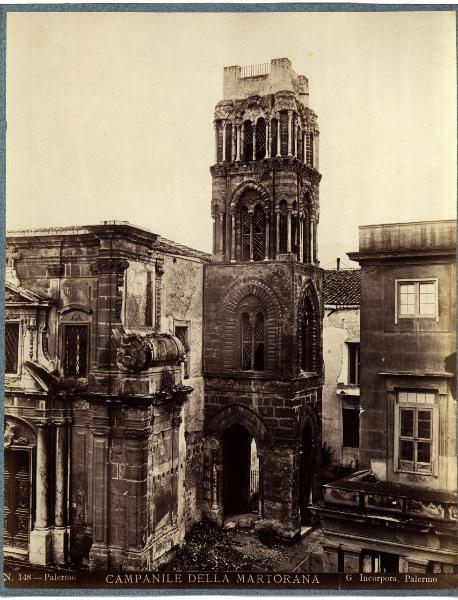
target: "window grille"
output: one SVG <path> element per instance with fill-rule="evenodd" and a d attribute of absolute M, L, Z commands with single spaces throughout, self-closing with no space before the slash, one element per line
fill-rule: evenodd
<path fill-rule="evenodd" d="M 317 370 L 317 348 L 318 340 L 317 321 L 310 301 L 307 297 L 304 302 L 304 309 L 301 326 L 302 350 L 301 365 L 303 370 L 309 372 L 313 372 Z"/>
<path fill-rule="evenodd" d="M 258 313 L 256 316 L 255 328 L 254 337 L 254 362 L 253 366 L 254 370 L 263 370 L 264 368 L 264 317 L 262 313 Z"/>
<path fill-rule="evenodd" d="M 19 323 L 5 323 L 5 373 L 17 373 L 18 367 L 19 341 Z"/>
<path fill-rule="evenodd" d="M 241 243 L 242 257 L 242 261 L 248 261 L 250 258 L 250 241 L 251 235 L 250 216 L 246 207 L 243 207 L 241 211 Z"/>
<path fill-rule="evenodd" d="M 286 111 L 280 113 L 280 125 L 281 147 L 281 156 L 288 156 L 288 115 Z"/>
<path fill-rule="evenodd" d="M 265 214 L 263 208 L 259 206 L 257 206 L 254 211 L 253 220 L 253 260 L 258 261 L 263 260 L 265 255 Z"/>
<path fill-rule="evenodd" d="M 249 370 L 251 367 L 251 354 L 252 344 L 253 330 L 248 313 L 243 313 L 242 316 L 242 370 Z"/>
<path fill-rule="evenodd" d="M 259 160 L 264 159 L 266 154 L 266 128 L 265 119 L 261 118 L 257 120 L 256 129 L 256 159 Z"/>
<path fill-rule="evenodd" d="M 66 325 L 64 339 L 64 375 L 68 377 L 82 378 L 87 376 L 88 327 L 84 325 Z"/>
<path fill-rule="evenodd" d="M 265 337 L 264 330 L 264 315 L 260 312 L 256 314 L 243 313 L 241 317 L 242 358 L 241 362 L 242 370 L 264 370 Z"/>
<path fill-rule="evenodd" d="M 245 121 L 244 126 L 244 138 L 243 142 L 244 158 L 245 161 L 251 161 L 253 158 L 253 130 L 251 121 Z"/>

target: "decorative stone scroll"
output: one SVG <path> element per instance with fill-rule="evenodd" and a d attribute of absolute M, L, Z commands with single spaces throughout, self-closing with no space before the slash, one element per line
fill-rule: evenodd
<path fill-rule="evenodd" d="M 117 352 L 116 362 L 119 368 L 124 371 L 139 373 L 159 364 L 179 365 L 184 359 L 185 351 L 180 340 L 174 336 L 167 334 L 150 333 L 146 334 L 132 334 L 122 334 L 121 341 L 121 345 Z"/>

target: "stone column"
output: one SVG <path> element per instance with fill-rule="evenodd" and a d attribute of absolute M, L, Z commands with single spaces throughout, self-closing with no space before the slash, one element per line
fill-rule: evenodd
<path fill-rule="evenodd" d="M 303 215 L 304 214 L 300 213 L 299 220 L 299 260 L 302 264 L 304 255 L 303 252 Z"/>
<path fill-rule="evenodd" d="M 266 142 L 266 152 L 265 156 L 266 158 L 270 158 L 271 144 L 271 120 L 268 120 L 266 124 L 267 129 Z"/>
<path fill-rule="evenodd" d="M 235 206 L 231 204 L 231 258 L 231 262 L 235 262 L 235 256 L 236 236 L 236 227 L 235 210 Z"/>
<path fill-rule="evenodd" d="M 318 260 L 317 251 L 317 222 L 315 219 L 312 224 L 313 232 L 313 243 L 312 247 L 313 251 L 313 264 L 317 264 Z"/>
<path fill-rule="evenodd" d="M 249 214 L 250 228 L 250 262 L 253 262 L 253 214 L 254 214 L 253 210 L 251 210 L 247 213 Z"/>
<path fill-rule="evenodd" d="M 292 111 L 288 111 L 288 156 L 292 156 L 292 150 L 293 152 L 292 145 Z"/>
<path fill-rule="evenodd" d="M 240 139 L 240 158 L 241 160 L 243 155 L 243 160 L 246 160 L 246 157 L 244 155 L 244 126 L 243 123 L 240 127 L 241 136 Z"/>
<path fill-rule="evenodd" d="M 223 121 L 223 131 L 222 150 L 222 160 L 223 162 L 226 161 L 226 123 L 227 122 Z"/>
<path fill-rule="evenodd" d="M 220 211 L 219 216 L 219 244 L 218 251 L 221 255 L 223 252 L 223 245 L 224 247 L 223 238 L 224 232 L 223 223 L 224 215 Z"/>
<path fill-rule="evenodd" d="M 297 157 L 298 157 L 298 137 L 299 131 L 298 124 L 296 124 L 295 128 L 294 147 L 294 156 Z"/>
<path fill-rule="evenodd" d="M 217 124 L 218 123 L 214 122 L 215 141 L 215 165 L 218 161 L 218 133 Z"/>
<path fill-rule="evenodd" d="M 68 556 L 67 504 L 67 477 L 68 459 L 67 430 L 67 423 L 63 421 L 56 421 L 55 426 L 55 431 L 56 435 L 55 440 L 56 453 L 55 474 L 55 495 L 54 518 L 53 545 L 53 559 L 55 564 L 63 564 L 67 562 Z"/>
<path fill-rule="evenodd" d="M 236 156 L 235 160 L 238 162 L 240 161 L 241 147 L 241 125 L 237 125 L 236 128 Z"/>
<path fill-rule="evenodd" d="M 266 214 L 266 219 L 265 240 L 265 256 L 264 260 L 267 261 L 270 259 L 269 253 L 270 233 L 270 219 L 269 214 Z"/>
<path fill-rule="evenodd" d="M 213 247 L 212 253 L 215 255 L 217 251 L 216 238 L 217 240 L 216 223 L 217 223 L 216 218 L 217 220 L 216 214 L 214 214 L 212 215 L 213 225 Z"/>
<path fill-rule="evenodd" d="M 220 242 L 220 215 L 219 211 L 214 213 L 214 231 L 215 235 L 214 242 L 215 254 L 216 256 L 219 252 Z"/>
<path fill-rule="evenodd" d="M 313 152 L 314 160 L 314 165 L 313 165 L 318 171 L 319 167 L 319 139 L 318 135 L 315 135 L 313 139 L 314 141 L 314 154 Z"/>
<path fill-rule="evenodd" d="M 108 539 L 109 518 L 108 497 L 109 493 L 108 484 L 109 454 L 111 427 L 109 425 L 110 419 L 107 405 L 93 404 L 92 409 L 92 422 L 90 428 L 93 435 L 92 471 L 93 483 L 93 492 L 92 505 L 93 541 L 89 555 L 89 569 L 94 570 L 108 570 L 109 562 Z"/>
<path fill-rule="evenodd" d="M 237 134 L 236 129 L 233 123 L 231 123 L 232 138 L 231 143 L 231 159 L 232 163 L 235 159 L 236 155 L 236 144 Z"/>
<path fill-rule="evenodd" d="M 277 208 L 275 212 L 276 216 L 276 256 L 277 258 L 280 252 L 280 211 L 278 207 Z"/>
<path fill-rule="evenodd" d="M 310 223 L 310 227 L 309 230 L 310 234 L 309 241 L 309 246 L 310 260 L 311 264 L 314 264 L 314 259 L 315 255 L 314 250 L 315 242 L 314 235 L 315 229 L 314 224 L 314 220 L 312 219 Z"/>
<path fill-rule="evenodd" d="M 292 209 L 288 206 L 287 213 L 287 252 L 291 254 L 291 238 L 292 238 L 291 234 L 292 226 L 291 228 L 292 214 Z"/>
<path fill-rule="evenodd" d="M 46 422 L 37 423 L 36 465 L 36 471 L 35 500 L 36 512 L 34 528 L 30 534 L 30 541 L 29 560 L 32 564 L 45 565 L 49 564 L 52 559 L 52 544 L 51 531 L 49 525 L 48 502 L 49 481 L 48 462 L 48 453 L 47 444 L 48 430 Z"/>
<path fill-rule="evenodd" d="M 278 115 L 277 118 L 277 157 L 281 156 L 281 136 L 280 115 Z"/>
<path fill-rule="evenodd" d="M 252 158 L 254 162 L 256 159 L 256 124 L 255 122 L 252 126 L 252 135 L 253 145 Z"/>

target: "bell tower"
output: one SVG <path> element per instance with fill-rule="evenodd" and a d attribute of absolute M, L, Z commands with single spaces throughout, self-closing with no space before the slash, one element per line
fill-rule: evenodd
<path fill-rule="evenodd" d="M 317 468 L 321 444 L 321 392 L 323 381 L 322 352 L 322 274 L 317 257 L 317 228 L 319 216 L 319 133 L 316 114 L 309 108 L 309 85 L 306 77 L 295 73 L 289 60 L 283 57 L 265 64 L 246 67 L 234 66 L 224 68 L 223 100 L 216 104 L 214 118 L 215 144 L 215 163 L 212 168 L 213 261 L 204 268 L 204 333 L 205 426 L 207 439 L 207 459 L 205 477 L 205 507 L 207 516 L 219 524 L 245 513 L 253 520 L 267 520 L 284 538 L 293 537 L 310 518 L 309 507 L 319 492 Z"/>

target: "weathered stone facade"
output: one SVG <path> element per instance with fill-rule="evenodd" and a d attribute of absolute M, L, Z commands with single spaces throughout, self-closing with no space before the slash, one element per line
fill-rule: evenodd
<path fill-rule="evenodd" d="M 360 460 L 363 471 L 324 487 L 324 503 L 318 510 L 323 519 L 325 539 L 325 571 L 428 572 L 448 573 L 457 571 L 456 496 L 455 296 L 456 221 L 439 221 L 360 227 L 360 251 L 348 255 L 361 264 L 361 395 Z"/>
<path fill-rule="evenodd" d="M 6 554 L 25 554 L 33 564 L 65 563 L 88 564 L 90 568 L 142 569 L 153 568 L 183 542 L 186 529 L 201 518 L 200 500 L 202 452 L 201 303 L 203 264 L 208 257 L 128 224 L 107 222 L 101 225 L 50 230 L 14 232 L 8 235 L 7 295 L 6 300 L 7 365 L 5 378 Z"/>
<path fill-rule="evenodd" d="M 324 279 L 323 356 L 326 375 L 323 388 L 322 423 L 322 440 L 331 453 L 330 459 L 335 464 L 356 468 L 359 463 L 359 433 L 360 395 L 359 379 L 360 311 L 360 270 L 325 270 Z"/>
<path fill-rule="evenodd" d="M 215 130 L 216 163 L 211 167 L 213 186 L 211 210 L 214 221 L 213 260 L 204 270 L 204 358 L 206 454 L 204 468 L 204 509 L 207 517 L 220 524 L 227 517 L 237 513 L 256 512 L 285 538 L 293 537 L 309 517 L 308 508 L 312 487 L 315 499 L 319 494 L 317 472 L 321 443 L 321 392 L 323 381 L 322 350 L 322 275 L 317 256 L 317 226 L 319 214 L 318 132 L 316 116 L 308 106 L 308 83 L 305 77 L 296 75 L 287 59 L 279 59 L 258 68 L 229 67 L 225 69 L 224 99 L 215 106 Z M 255 445 L 259 473 L 250 474 L 249 444 Z M 258 484 L 249 483 L 253 475 L 259 476 Z M 256 497 L 256 507 L 249 500 L 250 495 Z"/>

